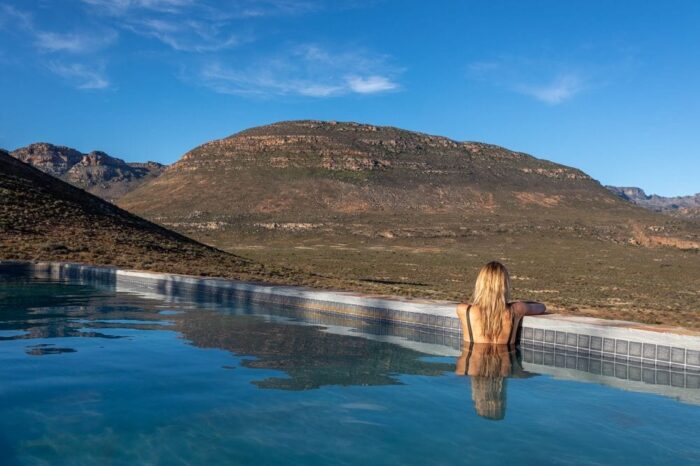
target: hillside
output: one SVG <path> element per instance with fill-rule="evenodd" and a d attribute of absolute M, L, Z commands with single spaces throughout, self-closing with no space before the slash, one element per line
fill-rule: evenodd
<path fill-rule="evenodd" d="M 186 154 L 159 177 L 121 198 L 118 205 L 209 244 L 271 264 L 300 267 L 308 271 L 389 286 L 394 293 L 435 298 L 467 299 L 476 268 L 490 259 L 502 259 L 512 268 L 517 296 L 543 300 L 562 312 L 691 325 L 700 310 L 700 238 L 698 224 L 649 212 L 621 199 L 581 171 L 488 144 L 465 142 L 392 128 L 350 123 L 295 121 L 254 128 L 199 146 Z"/>
<path fill-rule="evenodd" d="M 653 194 L 648 196 L 642 188 L 634 187 L 624 187 L 606 186 L 606 188 L 623 199 L 656 212 L 664 213 L 683 218 L 697 219 L 700 220 L 700 192 L 694 195 L 671 197 L 666 197 Z"/>
<path fill-rule="evenodd" d="M 201 244 L 140 218 L 17 160 L 4 151 L 0 152 L 0 260 L 58 260 L 120 266 L 140 269 L 202 275 L 223 276 L 240 279 L 274 282 L 315 284 L 314 278 L 295 271 L 276 267 L 265 267 L 256 262 L 223 252 Z"/>
<path fill-rule="evenodd" d="M 155 162 L 137 163 L 127 163 L 120 159 L 110 156 L 103 152 L 95 151 L 85 154 L 71 148 L 44 143 L 36 143 L 11 152 L 10 155 L 46 173 L 59 178 L 100 197 L 112 201 L 122 196 L 129 191 L 158 176 L 165 167 Z"/>

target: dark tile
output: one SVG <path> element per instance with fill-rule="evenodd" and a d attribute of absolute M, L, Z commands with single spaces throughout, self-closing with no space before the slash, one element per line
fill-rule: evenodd
<path fill-rule="evenodd" d="M 657 345 L 644 343 L 643 346 L 643 357 L 649 359 L 656 359 L 656 346 Z"/>
<path fill-rule="evenodd" d="M 618 378 L 623 379 L 627 379 L 627 376 L 628 366 L 624 364 L 615 364 L 615 376 Z"/>
<path fill-rule="evenodd" d="M 602 369 L 602 362 L 599 360 L 590 360 L 589 365 L 589 372 L 596 374 L 600 374 Z"/>
<path fill-rule="evenodd" d="M 671 349 L 671 359 L 672 363 L 685 364 L 685 349 L 683 348 L 677 348 L 675 347 Z"/>
<path fill-rule="evenodd" d="M 638 342 L 630 342 L 629 345 L 629 355 L 632 356 L 641 358 L 642 354 L 642 344 Z"/>
<path fill-rule="evenodd" d="M 534 335 L 534 333 L 533 328 L 529 327 L 523 327 L 522 336 L 523 339 L 529 339 L 529 340 L 533 339 Z"/>
<path fill-rule="evenodd" d="M 558 367 L 565 367 L 566 362 L 565 355 L 563 354 L 555 354 L 555 366 Z"/>
<path fill-rule="evenodd" d="M 657 360 L 666 361 L 670 361 L 670 348 L 671 347 L 658 345 L 657 348 Z"/>
<path fill-rule="evenodd" d="M 671 385 L 677 387 L 684 387 L 685 385 L 685 377 L 683 373 L 676 372 L 672 372 L 671 375 Z"/>
<path fill-rule="evenodd" d="M 545 333 L 545 342 L 550 343 L 555 343 L 555 338 L 556 334 L 555 331 L 551 330 L 546 330 Z"/>
<path fill-rule="evenodd" d="M 628 370 L 628 377 L 630 380 L 639 381 L 641 380 L 641 375 L 642 369 L 639 367 L 630 366 Z"/>
<path fill-rule="evenodd" d="M 589 363 L 589 359 L 584 357 L 577 358 L 577 370 L 582 371 L 588 371 Z"/>
<path fill-rule="evenodd" d="M 542 329 L 537 328 L 535 329 L 534 330 L 534 340 L 537 341 L 544 341 L 544 330 Z"/>
<path fill-rule="evenodd" d="M 564 332 L 557 331 L 556 334 L 556 344 L 565 345 L 566 343 L 566 333 Z"/>
<path fill-rule="evenodd" d="M 543 363 L 548 366 L 554 366 L 554 353 L 549 352 L 544 354 Z"/>
<path fill-rule="evenodd" d="M 616 340 L 615 353 L 620 354 L 627 355 L 628 353 L 628 348 L 629 342 L 625 340 Z"/>
<path fill-rule="evenodd" d="M 602 366 L 602 374 L 606 376 L 614 376 L 614 366 L 613 362 L 603 361 Z"/>
<path fill-rule="evenodd" d="M 585 335 L 579 334 L 578 339 L 578 347 L 581 348 L 589 348 L 590 339 L 590 335 Z"/>
<path fill-rule="evenodd" d="M 540 351 L 535 351 L 534 354 L 534 363 L 537 364 L 542 365 L 543 363 L 543 357 L 544 353 Z"/>
<path fill-rule="evenodd" d="M 686 388 L 691 388 L 696 389 L 700 388 L 700 375 L 690 374 L 686 374 Z"/>
<path fill-rule="evenodd" d="M 567 368 L 576 369 L 577 359 L 576 357 L 572 355 L 568 355 L 567 357 L 566 355 L 566 368 Z"/>
<path fill-rule="evenodd" d="M 686 364 L 691 365 L 700 366 L 700 351 L 691 350 L 687 350 L 686 359 Z"/>
<path fill-rule="evenodd" d="M 566 345 L 576 347 L 577 345 L 577 334 L 573 333 L 567 333 L 566 337 L 567 335 Z"/>
<path fill-rule="evenodd" d="M 643 370 L 642 368 L 642 379 L 645 383 L 650 384 L 655 384 L 655 370 L 651 369 L 644 368 Z"/>
<path fill-rule="evenodd" d="M 657 371 L 656 374 L 656 383 L 660 385 L 669 385 L 670 383 L 670 372 L 668 371 Z"/>
<path fill-rule="evenodd" d="M 601 351 L 602 349 L 602 338 L 600 337 L 595 336 L 591 336 L 590 343 L 590 349 L 592 350 Z"/>
<path fill-rule="evenodd" d="M 601 357 L 601 353 L 598 351 L 590 351 L 589 356 L 590 358 L 595 359 L 600 359 Z"/>
<path fill-rule="evenodd" d="M 603 341 L 603 352 L 607 352 L 614 353 L 615 351 L 615 341 L 614 339 L 604 338 Z"/>

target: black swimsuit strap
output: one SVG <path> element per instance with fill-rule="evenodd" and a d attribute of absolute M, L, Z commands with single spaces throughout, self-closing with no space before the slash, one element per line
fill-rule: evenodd
<path fill-rule="evenodd" d="M 472 306 L 470 305 L 469 304 L 466 313 L 466 317 L 468 326 L 468 330 L 470 341 L 473 345 L 474 342 L 473 333 L 471 324 L 470 319 L 470 310 Z"/>
<path fill-rule="evenodd" d="M 470 336 L 469 348 L 466 363 L 466 370 L 467 376 L 469 373 L 470 361 L 474 346 L 474 342 L 472 329 L 470 319 L 470 313 L 471 305 L 469 305 L 466 312 L 466 317 L 468 326 L 469 338 Z"/>

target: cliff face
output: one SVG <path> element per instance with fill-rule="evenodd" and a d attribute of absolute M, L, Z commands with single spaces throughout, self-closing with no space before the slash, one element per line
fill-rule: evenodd
<path fill-rule="evenodd" d="M 85 190 L 108 200 L 113 201 L 146 182 L 160 175 L 165 167 L 155 162 L 141 163 L 127 163 L 120 159 L 110 156 L 103 152 L 95 151 L 85 154 L 71 148 L 44 143 L 36 143 L 9 153 L 14 157 L 37 168 L 46 173 L 59 178 Z"/>
<path fill-rule="evenodd" d="M 700 219 L 700 192 L 694 195 L 671 197 L 667 197 L 656 195 L 648 195 L 641 188 L 633 187 L 623 187 L 607 186 L 605 187 L 623 199 L 650 210 L 680 217 Z"/>

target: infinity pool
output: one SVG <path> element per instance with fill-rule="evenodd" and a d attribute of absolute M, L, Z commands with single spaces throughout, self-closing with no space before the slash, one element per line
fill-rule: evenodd
<path fill-rule="evenodd" d="M 600 383 L 557 379 L 523 360 L 522 355 L 491 348 L 458 349 L 454 345 L 424 344 L 406 336 L 406 331 L 339 319 L 310 323 L 290 311 L 261 307 L 216 307 L 193 303 L 174 303 L 92 286 L 0 276 L 0 465 L 160 464 L 164 465 L 279 464 L 687 464 L 700 463 L 700 408 L 691 401 L 698 399 L 698 389 L 683 388 L 677 398 L 633 391 L 635 386 L 615 388 Z"/>

